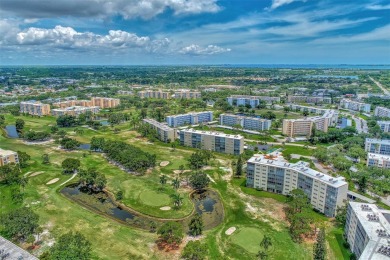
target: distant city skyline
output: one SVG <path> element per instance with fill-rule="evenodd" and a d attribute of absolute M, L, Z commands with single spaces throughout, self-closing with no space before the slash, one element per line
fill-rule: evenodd
<path fill-rule="evenodd" d="M 339 0 L 168 0 L 56 0 L 1 0 L 0 5 L 0 65 L 189 65 L 226 64 L 390 64 L 390 5 L 388 1 L 380 0 L 361 0 L 357 1 Z"/>

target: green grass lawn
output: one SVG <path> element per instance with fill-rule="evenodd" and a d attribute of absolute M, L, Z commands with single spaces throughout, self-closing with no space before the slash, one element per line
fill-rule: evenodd
<path fill-rule="evenodd" d="M 272 193 L 270 192 L 257 190 L 253 188 L 247 187 L 246 186 L 246 179 L 238 178 L 236 178 L 231 181 L 233 185 L 240 187 L 241 190 L 246 194 L 261 198 L 271 198 L 283 203 L 286 202 L 286 196 L 280 194 Z"/>
<path fill-rule="evenodd" d="M 142 203 L 148 206 L 159 207 L 165 206 L 171 204 L 170 197 L 166 194 L 162 192 L 150 191 L 144 191 L 140 193 L 140 197 L 139 198 L 141 203 Z"/>
<path fill-rule="evenodd" d="M 349 260 L 351 255 L 350 251 L 344 246 L 343 232 L 342 228 L 332 228 L 331 230 L 327 232 L 326 237 L 327 242 L 328 242 L 333 254 L 335 260 L 336 259 L 342 259 Z"/>
<path fill-rule="evenodd" d="M 231 236 L 231 242 L 241 247 L 247 251 L 253 254 L 256 254 L 261 249 L 260 244 L 264 236 L 264 234 L 259 228 L 249 227 L 242 227 L 237 229 Z"/>

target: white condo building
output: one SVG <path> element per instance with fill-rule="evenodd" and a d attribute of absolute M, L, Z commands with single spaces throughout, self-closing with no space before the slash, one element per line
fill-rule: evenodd
<path fill-rule="evenodd" d="M 390 132 L 390 121 L 377 121 L 377 123 L 383 132 Z"/>
<path fill-rule="evenodd" d="M 280 194 L 287 195 L 294 189 L 302 189 L 309 198 L 313 208 L 323 213 L 329 217 L 335 217 L 337 207 L 342 206 L 347 198 L 348 184 L 343 177 L 333 177 L 309 168 L 309 164 L 302 161 L 295 163 L 290 163 L 284 159 L 281 155 L 277 154 L 262 155 L 258 154 L 247 160 L 247 179 L 246 186 Z"/>
<path fill-rule="evenodd" d="M 370 153 L 374 153 L 384 155 L 390 155 L 390 140 L 384 140 L 372 138 L 366 138 L 365 143 L 365 151 Z"/>
<path fill-rule="evenodd" d="M 185 114 L 181 114 L 177 115 L 167 116 L 166 119 L 167 122 L 170 127 L 176 127 L 186 125 L 194 125 L 196 124 L 209 122 L 213 120 L 213 112 L 211 111 L 205 111 L 203 112 L 197 112 Z"/>
<path fill-rule="evenodd" d="M 384 155 L 372 153 L 368 153 L 367 156 L 367 166 L 370 167 L 374 167 L 390 169 L 390 155 Z"/>
<path fill-rule="evenodd" d="M 260 96 L 239 95 L 238 95 L 233 95 L 227 98 L 227 102 L 232 106 L 244 106 L 248 105 L 252 108 L 256 108 L 260 103 L 260 100 L 267 102 L 265 103 L 280 102 L 280 97 Z"/>
<path fill-rule="evenodd" d="M 363 112 L 370 113 L 371 105 L 369 104 L 356 101 L 353 101 L 349 99 L 342 99 L 340 102 L 340 106 L 345 109 L 349 109 L 350 110 Z"/>
<path fill-rule="evenodd" d="M 347 210 L 346 224 L 344 232 L 346 239 L 350 246 L 351 251 L 356 255 L 357 259 L 366 260 L 390 260 L 390 211 L 378 208 L 375 204 L 371 204 L 354 202 L 349 202 Z"/>
<path fill-rule="evenodd" d="M 239 125 L 244 129 L 252 130 L 261 131 L 269 130 L 271 126 L 272 121 L 267 119 L 253 117 L 236 115 L 232 114 L 221 114 L 220 117 L 220 125 L 232 126 Z"/>
<path fill-rule="evenodd" d="M 374 115 L 380 117 L 390 117 L 390 109 L 388 108 L 377 106 L 374 111 Z"/>

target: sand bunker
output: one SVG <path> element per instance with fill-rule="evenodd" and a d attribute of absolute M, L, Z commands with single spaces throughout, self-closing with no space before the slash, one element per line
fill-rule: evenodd
<path fill-rule="evenodd" d="M 29 177 L 33 177 L 41 174 L 45 172 L 41 171 L 38 171 L 40 172 L 31 173 L 33 174 L 29 175 Z"/>
<path fill-rule="evenodd" d="M 48 185 L 53 184 L 59 181 L 61 179 L 58 178 L 54 178 L 56 179 L 53 179 L 46 183 Z"/>
<path fill-rule="evenodd" d="M 161 207 L 160 210 L 166 211 L 171 210 L 171 207 L 169 206 L 163 206 L 165 207 Z"/>
<path fill-rule="evenodd" d="M 186 170 L 180 171 L 182 170 L 174 170 L 173 172 L 176 174 L 180 174 L 181 172 L 185 173 L 186 172 L 191 172 L 191 170 Z"/>
<path fill-rule="evenodd" d="M 225 231 L 226 236 L 227 235 L 230 235 L 234 233 L 236 231 L 236 227 L 231 227 Z"/>
<path fill-rule="evenodd" d="M 166 166 L 171 162 L 167 161 L 162 161 L 160 164 L 160 166 L 164 167 L 165 166 Z"/>

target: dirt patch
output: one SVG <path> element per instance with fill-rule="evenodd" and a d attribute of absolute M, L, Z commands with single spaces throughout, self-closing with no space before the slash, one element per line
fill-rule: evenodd
<path fill-rule="evenodd" d="M 231 227 L 225 231 L 225 234 L 230 236 L 232 234 L 236 231 L 236 227 Z"/>
<path fill-rule="evenodd" d="M 161 207 L 160 210 L 166 211 L 171 210 L 171 207 L 169 206 L 163 206 L 165 207 Z"/>
<path fill-rule="evenodd" d="M 174 173 L 177 174 L 189 172 L 191 172 L 191 170 L 186 170 L 180 171 L 182 170 L 173 170 Z"/>
<path fill-rule="evenodd" d="M 163 167 L 167 166 L 170 162 L 168 161 L 162 161 L 160 164 L 161 167 Z"/>
<path fill-rule="evenodd" d="M 53 179 L 46 183 L 48 185 L 53 184 L 59 181 L 61 179 L 58 178 L 54 178 L 56 179 Z"/>
<path fill-rule="evenodd" d="M 40 171 L 38 172 L 32 173 L 32 174 L 27 177 L 32 177 L 37 176 L 45 172 L 41 171 Z"/>
<path fill-rule="evenodd" d="M 24 144 L 29 145 L 43 145 L 51 143 L 55 140 L 53 139 L 48 139 L 50 140 L 40 141 L 23 141 Z"/>

